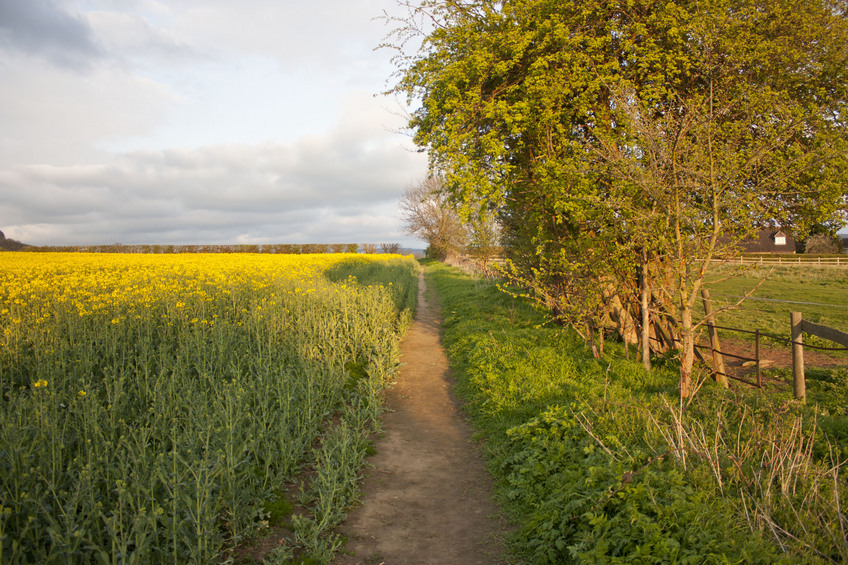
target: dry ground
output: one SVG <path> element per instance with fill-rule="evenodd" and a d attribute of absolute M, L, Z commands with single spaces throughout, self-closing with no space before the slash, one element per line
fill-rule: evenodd
<path fill-rule="evenodd" d="M 492 499 L 492 485 L 477 444 L 472 441 L 470 428 L 464 419 L 460 404 L 452 393 L 452 379 L 440 341 L 440 316 L 435 296 L 426 290 L 423 276 L 420 281 L 416 319 L 402 345 L 402 366 L 397 383 L 386 394 L 387 411 L 383 419 L 384 433 L 376 443 L 377 454 L 368 459 L 371 465 L 363 484 L 362 504 L 350 513 L 346 522 L 339 530 L 348 540 L 344 552 L 332 562 L 337 565 L 494 564 L 503 563 L 501 539 L 505 526 Z"/>

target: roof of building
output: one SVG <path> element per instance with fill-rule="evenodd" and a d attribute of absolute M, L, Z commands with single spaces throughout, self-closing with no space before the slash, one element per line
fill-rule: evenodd
<path fill-rule="evenodd" d="M 785 228 L 766 228 L 760 230 L 754 237 L 741 243 L 740 246 L 743 252 L 752 253 L 797 253 L 797 242 L 788 232 Z M 785 238 L 784 244 L 779 243 L 779 236 Z"/>

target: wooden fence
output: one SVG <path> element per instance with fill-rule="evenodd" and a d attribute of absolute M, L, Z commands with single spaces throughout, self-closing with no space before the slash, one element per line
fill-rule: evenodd
<path fill-rule="evenodd" d="M 801 312 L 792 312 L 790 316 L 790 338 L 764 333 L 759 330 L 754 331 L 715 325 L 713 321 L 708 322 L 710 342 L 709 346 L 696 345 L 697 350 L 708 350 L 712 357 L 714 372 L 718 381 L 726 387 L 728 378 L 762 388 L 760 345 L 761 337 L 767 337 L 775 341 L 791 344 L 793 363 L 793 386 L 795 398 L 804 401 L 806 396 L 805 370 L 803 356 L 803 332 L 838 344 L 843 347 L 825 347 L 806 345 L 810 349 L 837 351 L 848 351 L 848 334 L 839 330 L 804 320 Z M 754 358 L 748 358 L 739 356 L 722 351 L 717 333 L 719 329 L 754 335 Z M 755 362 L 756 381 L 751 381 L 732 374 L 725 369 L 724 356 Z M 706 316 L 710 317 L 713 311 L 709 291 L 703 289 L 702 294 Z M 703 354 L 698 356 L 705 361 Z"/>
<path fill-rule="evenodd" d="M 832 328 L 804 320 L 801 312 L 792 312 L 790 317 L 791 327 L 791 336 L 793 359 L 793 376 L 795 397 L 801 400 L 806 399 L 806 388 L 804 370 L 803 352 L 804 348 L 803 337 L 804 332 L 842 345 L 842 348 L 816 348 L 820 349 L 841 350 L 848 349 L 848 333 L 843 332 Z"/>
<path fill-rule="evenodd" d="M 747 256 L 743 255 L 733 259 L 725 260 L 715 260 L 715 262 L 746 265 L 757 264 L 768 266 L 779 265 L 795 266 L 799 265 L 806 266 L 831 266 L 848 267 L 848 255 L 842 256 L 814 257 L 801 254 L 775 254 L 768 256 Z"/>
<path fill-rule="evenodd" d="M 762 389 L 761 359 L 760 352 L 761 338 L 766 337 L 771 340 L 792 345 L 793 365 L 793 385 L 795 398 L 804 401 L 806 396 L 802 333 L 807 333 L 837 343 L 843 347 L 834 348 L 806 345 L 809 349 L 836 351 L 848 351 L 848 333 L 804 320 L 800 312 L 792 312 L 790 321 L 791 329 L 789 338 L 759 331 L 715 325 L 714 321 L 708 321 L 709 345 L 695 344 L 695 355 L 701 362 L 708 363 L 703 351 L 709 352 L 714 373 L 719 384 L 728 387 L 728 378 Z M 776 255 L 771 257 L 755 256 L 741 256 L 738 261 L 745 264 L 782 265 L 828 265 L 848 267 L 848 257 L 814 257 L 799 255 L 791 255 L 783 257 Z M 754 357 L 745 357 L 721 351 L 718 329 L 754 335 Z M 480 265 L 476 259 L 468 256 L 458 256 L 449 263 L 467 272 L 494 277 L 503 260 L 499 257 L 492 258 L 486 265 Z M 749 380 L 727 372 L 724 362 L 724 357 L 730 357 L 741 360 L 755 362 L 755 381 Z M 671 327 L 666 331 L 655 319 L 651 340 L 659 343 L 660 351 L 665 347 L 676 348 L 678 342 Z M 705 312 L 708 318 L 713 314 L 709 290 L 703 289 L 702 296 Z M 672 317 L 666 316 L 672 327 L 675 325 Z"/>

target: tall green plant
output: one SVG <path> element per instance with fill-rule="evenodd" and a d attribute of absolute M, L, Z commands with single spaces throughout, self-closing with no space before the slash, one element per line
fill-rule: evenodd
<path fill-rule="evenodd" d="M 24 270 L 9 259 L 0 290 L 0 466 L 0 560 L 4 563 L 213 563 L 223 559 L 226 551 L 262 531 L 263 506 L 308 466 L 320 479 L 305 501 L 310 510 L 301 519 L 314 524 L 300 550 L 321 556 L 338 547 L 328 532 L 353 501 L 367 438 L 380 411 L 379 393 L 397 364 L 399 339 L 411 320 L 410 298 L 416 296 L 417 263 L 410 258 L 325 260 L 331 273 L 297 277 L 260 276 L 247 257 L 237 279 L 222 275 L 213 256 L 190 259 L 206 266 L 196 271 L 168 268 L 156 258 L 130 257 L 108 258 L 54 255 Z M 142 261 L 170 284 L 151 283 L 140 300 L 122 301 L 118 297 L 128 289 L 138 289 L 137 281 L 119 277 L 120 263 Z M 71 301 L 66 297 L 82 280 L 92 292 Z M 338 431 L 330 426 L 336 412 L 342 415 Z M 6 278 L 10 271 L 23 276 Z"/>
<path fill-rule="evenodd" d="M 428 149 L 432 168 L 443 173 L 453 198 L 468 207 L 482 205 L 499 210 L 516 279 L 533 287 L 545 302 L 554 302 L 562 319 L 580 329 L 601 323 L 592 317 L 606 309 L 627 341 L 635 342 L 631 325 L 643 308 L 675 318 L 682 340 L 680 393 L 690 396 L 694 338 L 699 323 L 693 308 L 712 258 L 720 257 L 757 227 L 772 221 L 792 222 L 799 230 L 845 213 L 846 129 L 848 24 L 844 5 L 827 2 L 724 0 L 718 2 L 522 0 L 511 2 L 429 0 L 412 5 L 410 19 L 398 26 L 398 37 L 416 33 L 429 23 L 420 52 L 399 59 L 400 79 L 395 88 L 420 104 L 409 122 L 419 146 Z M 640 302 L 637 284 L 647 287 L 650 300 Z"/>

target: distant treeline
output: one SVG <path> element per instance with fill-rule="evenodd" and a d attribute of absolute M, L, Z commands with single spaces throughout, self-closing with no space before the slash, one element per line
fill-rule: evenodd
<path fill-rule="evenodd" d="M 5 239 L 0 239 L 0 251 L 16 251 L 29 250 L 30 246 L 27 245 L 15 240 L 11 239 L 7 239 L 3 238 Z"/>
<path fill-rule="evenodd" d="M 4 233 L 0 230 L 0 251 L 18 251 L 28 247 L 27 245 L 20 242 L 16 240 L 6 238 Z"/>
<path fill-rule="evenodd" d="M 155 254 L 188 253 L 254 253 L 299 254 L 332 253 L 397 253 L 401 250 L 399 244 L 374 244 L 338 243 L 336 244 L 224 244 L 202 245 L 159 245 L 149 244 L 127 245 L 122 244 L 77 246 L 27 246 L 25 251 L 38 252 L 75 252 L 98 253 L 142 253 Z"/>

